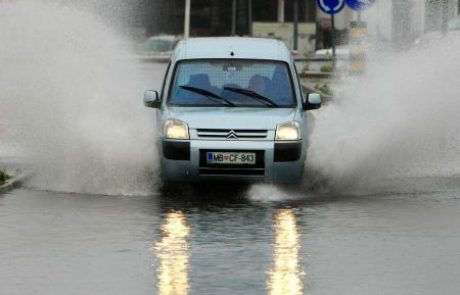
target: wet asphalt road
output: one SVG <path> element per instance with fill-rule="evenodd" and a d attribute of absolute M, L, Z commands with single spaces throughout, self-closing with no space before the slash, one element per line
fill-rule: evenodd
<path fill-rule="evenodd" d="M 412 179 L 408 185 L 403 180 L 390 192 L 361 194 L 321 193 L 284 190 L 265 186 L 239 188 L 219 187 L 208 190 L 183 190 L 180 195 L 155 195 L 138 197 L 85 195 L 18 189 L 0 197 L 0 294 L 273 294 L 457 294 L 460 290 L 460 181 L 456 179 Z"/>

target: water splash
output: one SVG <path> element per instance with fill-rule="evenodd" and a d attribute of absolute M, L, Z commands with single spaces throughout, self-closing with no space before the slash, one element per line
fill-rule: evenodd
<path fill-rule="evenodd" d="M 292 196 L 285 192 L 280 188 L 274 185 L 264 184 L 255 184 L 250 187 L 247 193 L 247 197 L 252 201 L 264 203 L 265 202 L 269 203 L 272 202 L 276 202 L 298 198 L 298 196 Z"/>
<path fill-rule="evenodd" d="M 369 187 L 385 179 L 411 177 L 459 177 L 460 173 L 460 106 L 458 77 L 460 73 L 460 60 L 457 55 L 460 50 L 460 40 L 459 35 L 452 33 L 422 49 L 414 49 L 404 52 L 380 53 L 379 58 L 371 59 L 366 75 L 355 79 L 350 78 L 341 89 L 342 95 L 315 115 L 316 119 L 311 141 L 311 146 L 307 165 L 312 170 L 318 171 L 336 187 L 355 186 Z"/>
<path fill-rule="evenodd" d="M 152 112 L 143 108 L 140 98 L 142 92 L 154 77 L 145 77 L 127 49 L 123 47 L 126 41 L 110 28 L 98 17 L 85 10 L 43 1 L 1 3 L 0 34 L 1 43 L 0 48 L 0 137 L 0 152 L 12 151 L 35 172 L 29 184 L 40 189 L 107 194 L 144 194 L 152 191 L 156 172 L 153 134 L 154 123 Z"/>

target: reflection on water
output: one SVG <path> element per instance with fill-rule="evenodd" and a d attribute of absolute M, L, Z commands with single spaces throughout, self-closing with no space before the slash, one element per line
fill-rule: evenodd
<path fill-rule="evenodd" d="M 186 239 L 190 232 L 190 229 L 187 224 L 186 217 L 181 211 L 167 213 L 165 221 L 161 228 L 162 234 L 161 240 L 154 245 L 154 249 L 159 260 L 159 266 L 157 270 L 158 280 L 158 295 L 182 295 L 187 294 L 189 290 L 188 273 L 188 266 L 189 262 L 188 251 L 188 243 Z"/>
<path fill-rule="evenodd" d="M 186 215 L 180 211 L 173 211 L 165 215 L 165 219 L 161 228 L 161 239 L 153 245 L 152 250 L 156 253 L 159 262 L 157 271 L 158 295 L 186 295 L 190 290 L 188 274 L 189 264 L 189 244 L 187 240 L 191 230 L 187 222 Z M 273 225 L 275 233 L 275 241 L 273 247 L 273 261 L 271 269 L 268 272 L 267 289 L 269 295 L 300 295 L 303 291 L 303 275 L 299 261 L 300 243 L 299 245 L 300 236 L 297 225 L 295 216 L 292 209 L 281 209 L 276 212 L 273 221 Z"/>
<path fill-rule="evenodd" d="M 302 294 L 303 284 L 299 263 L 299 252 L 300 248 L 299 241 L 300 236 L 297 228 L 296 219 L 292 209 L 283 209 L 278 211 L 274 218 L 275 238 L 273 261 L 272 269 L 269 272 L 269 278 L 267 284 L 268 294 L 273 295 L 291 295 Z"/>

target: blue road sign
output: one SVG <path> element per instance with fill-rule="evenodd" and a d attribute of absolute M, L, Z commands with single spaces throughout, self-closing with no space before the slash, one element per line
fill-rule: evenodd
<path fill-rule="evenodd" d="M 375 0 L 346 0 L 346 3 L 349 8 L 355 10 L 360 11 L 364 10 L 368 8 L 372 5 L 374 4 Z"/>
<path fill-rule="evenodd" d="M 325 13 L 333 15 L 339 13 L 345 6 L 345 0 L 317 0 L 318 7 Z"/>

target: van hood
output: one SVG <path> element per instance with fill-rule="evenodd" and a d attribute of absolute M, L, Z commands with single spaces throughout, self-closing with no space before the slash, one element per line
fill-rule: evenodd
<path fill-rule="evenodd" d="M 255 129 L 276 130 L 276 125 L 294 120 L 297 109 L 289 108 L 244 108 L 238 107 L 234 108 L 222 107 L 171 107 L 165 114 L 167 118 L 173 118 L 183 121 L 188 124 L 191 129 L 207 128 L 224 129 Z"/>

